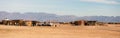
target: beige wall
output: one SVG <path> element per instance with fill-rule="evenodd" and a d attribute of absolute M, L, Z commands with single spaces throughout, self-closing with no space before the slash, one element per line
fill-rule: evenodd
<path fill-rule="evenodd" d="M 30 21 L 26 21 L 25 24 L 27 26 L 32 26 L 32 22 Z"/>

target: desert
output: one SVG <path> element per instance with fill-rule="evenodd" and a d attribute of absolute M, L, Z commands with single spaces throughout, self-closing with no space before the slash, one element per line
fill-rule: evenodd
<path fill-rule="evenodd" d="M 0 25 L 0 38 L 120 38 L 120 25 L 118 24 L 110 24 L 107 26 L 73 26 L 69 24 L 63 25 L 62 23 L 61 25 L 56 27 L 46 26 L 31 26 L 33 27 L 27 26 L 19 26 L 5 25 Z"/>

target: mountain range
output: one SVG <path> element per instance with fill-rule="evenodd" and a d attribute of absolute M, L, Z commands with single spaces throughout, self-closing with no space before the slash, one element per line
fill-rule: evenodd
<path fill-rule="evenodd" d="M 103 22 L 120 22 L 120 16 L 81 16 L 67 15 L 60 15 L 52 14 L 41 12 L 38 13 L 34 12 L 20 13 L 19 12 L 13 13 L 8 12 L 4 11 L 0 11 L 0 20 L 2 20 L 6 18 L 11 19 L 21 19 L 30 20 L 43 21 L 51 21 L 64 22 L 69 22 L 77 20 L 91 20 Z"/>

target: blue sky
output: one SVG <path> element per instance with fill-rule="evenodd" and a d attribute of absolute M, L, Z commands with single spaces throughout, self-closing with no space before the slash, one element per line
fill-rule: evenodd
<path fill-rule="evenodd" d="M 68 15 L 83 16 L 120 16 L 120 0 L 0 0 L 0 11 L 16 12 L 22 12 L 20 13 L 31 12 L 43 12 L 55 14 L 60 15 Z"/>

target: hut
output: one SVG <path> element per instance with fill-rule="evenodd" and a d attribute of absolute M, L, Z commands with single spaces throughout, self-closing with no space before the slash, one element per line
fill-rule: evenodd
<path fill-rule="evenodd" d="M 10 25 L 10 20 L 2 20 L 2 24 L 6 25 Z"/>
<path fill-rule="evenodd" d="M 1 20 L 0 23 L 1 24 L 3 24 Z"/>
<path fill-rule="evenodd" d="M 108 23 L 102 22 L 97 22 L 96 24 L 100 26 L 104 26 Z"/>
<path fill-rule="evenodd" d="M 80 20 L 76 21 L 70 23 L 78 26 L 80 25 L 83 26 L 92 26 L 96 25 L 97 21 L 93 21 L 83 20 Z"/>
<path fill-rule="evenodd" d="M 85 25 L 85 20 L 80 20 L 72 22 L 72 24 L 77 25 Z"/>
<path fill-rule="evenodd" d="M 40 22 L 38 21 L 32 21 L 32 26 L 39 26 Z"/>
<path fill-rule="evenodd" d="M 85 24 L 87 26 L 92 26 L 96 25 L 97 21 L 86 21 Z"/>
<path fill-rule="evenodd" d="M 2 20 L 2 24 L 7 25 L 15 25 L 19 26 L 24 25 L 24 21 L 22 20 Z"/>
<path fill-rule="evenodd" d="M 120 24 L 120 22 L 108 22 L 108 24 Z"/>
<path fill-rule="evenodd" d="M 3 20 L 2 19 L 2 23 L 5 25 L 9 25 L 9 22 L 10 20 L 6 18 Z"/>
<path fill-rule="evenodd" d="M 24 26 L 24 20 L 11 20 L 10 23 L 12 25 L 23 26 Z"/>
<path fill-rule="evenodd" d="M 28 20 L 27 20 L 23 23 L 25 23 L 25 26 L 32 26 L 32 21 Z"/>

